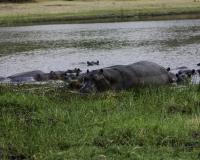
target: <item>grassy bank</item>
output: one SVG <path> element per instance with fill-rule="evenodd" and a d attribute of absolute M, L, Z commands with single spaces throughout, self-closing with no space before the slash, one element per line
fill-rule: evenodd
<path fill-rule="evenodd" d="M 17 86 L 11 86 L 0 86 L 0 134 L 0 156 L 4 159 L 18 158 L 35 159 L 188 159 L 200 159 L 200 143 L 199 139 L 200 133 L 200 85 L 195 86 L 189 85 L 183 89 L 179 89 L 167 86 L 163 87 L 153 87 L 138 89 L 134 89 L 130 91 L 117 93 L 113 92 L 108 92 L 107 94 L 93 95 L 82 95 L 60 90 L 56 91 L 52 86 L 32 86 L 27 85 Z"/>
<path fill-rule="evenodd" d="M 0 26 L 20 25 L 28 23 L 48 22 L 55 21 L 68 21 L 88 19 L 94 19 L 120 17 L 132 17 L 166 15 L 173 15 L 189 13 L 190 14 L 199 14 L 200 7 L 200 3 L 198 1 L 194 2 L 194 0 L 158 0 L 129 0 L 125 1 L 119 0 L 104 0 L 100 1 L 96 0 L 87 1 L 77 0 L 69 1 L 65 0 L 39 0 L 33 3 L 22 3 L 18 4 L 6 3 L 0 3 Z"/>

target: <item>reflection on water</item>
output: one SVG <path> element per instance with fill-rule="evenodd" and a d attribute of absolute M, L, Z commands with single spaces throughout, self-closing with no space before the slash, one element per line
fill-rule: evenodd
<path fill-rule="evenodd" d="M 200 44 L 200 19 L 195 20 L 181 20 L 159 21 L 122 22 L 110 23 L 77 24 L 49 25 L 18 27 L 0 27 L 0 76 L 7 76 L 21 72 L 33 70 L 41 70 L 45 72 L 60 70 L 64 70 L 76 68 L 81 68 L 84 72 L 87 68 L 91 70 L 96 68 L 105 67 L 118 64 L 128 64 L 142 60 L 149 60 L 162 65 L 167 68 L 168 67 L 174 68 L 182 66 L 187 66 L 192 69 L 200 68 L 195 64 L 200 63 L 200 52 L 199 48 Z M 88 67 L 86 64 L 87 61 L 96 61 L 100 60 L 100 65 L 95 67 Z"/>

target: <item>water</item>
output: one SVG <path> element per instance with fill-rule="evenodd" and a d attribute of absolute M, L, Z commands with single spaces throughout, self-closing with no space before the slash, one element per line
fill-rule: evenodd
<path fill-rule="evenodd" d="M 78 68 L 82 69 L 84 71 L 88 69 L 90 70 L 98 68 L 121 64 L 128 64 L 143 60 L 147 60 L 155 62 L 167 68 L 168 67 L 174 69 L 181 66 L 186 66 L 191 69 L 200 69 L 197 65 L 200 61 L 200 19 L 192 20 L 176 20 L 154 21 L 125 22 L 107 23 L 77 24 L 67 24 L 45 25 L 18 27 L 0 27 L 0 77 L 4 77 L 18 73 L 34 70 L 41 70 L 45 72 Z M 101 65 L 88 67 L 86 64 L 87 61 L 97 61 L 98 59 Z"/>

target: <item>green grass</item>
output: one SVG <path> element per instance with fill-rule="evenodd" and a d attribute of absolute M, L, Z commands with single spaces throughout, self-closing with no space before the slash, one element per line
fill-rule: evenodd
<path fill-rule="evenodd" d="M 0 17 L 0 26 L 11 26 L 28 24 L 29 25 L 35 24 L 43 22 L 43 23 L 48 22 L 64 21 L 67 22 L 76 20 L 80 20 L 97 19 L 106 17 L 108 18 L 119 17 L 117 18 L 136 17 L 143 17 L 168 15 L 187 14 L 194 14 L 198 15 L 199 13 L 199 7 L 191 7 L 193 8 L 187 7 L 178 8 L 180 7 L 174 8 L 173 7 L 167 8 L 163 7 L 159 8 L 147 8 L 127 9 L 123 9 L 123 7 L 118 8 L 120 9 L 104 10 L 100 10 L 82 11 L 75 13 L 62 13 L 56 14 L 46 13 L 40 14 L 34 13 L 36 14 L 16 15 L 12 15 Z"/>
<path fill-rule="evenodd" d="M 106 159 L 198 159 L 200 155 L 200 144 L 199 140 L 200 132 L 200 89 L 199 85 L 194 86 L 190 85 L 183 89 L 174 88 L 169 86 L 161 87 L 154 87 L 134 89 L 130 91 L 116 93 L 112 92 L 91 95 L 77 94 L 66 91 L 55 90 L 53 86 L 31 86 L 33 85 L 11 86 L 0 86 L 0 151 L 0 155 L 5 159 L 16 157 L 23 157 L 27 159 Z"/>

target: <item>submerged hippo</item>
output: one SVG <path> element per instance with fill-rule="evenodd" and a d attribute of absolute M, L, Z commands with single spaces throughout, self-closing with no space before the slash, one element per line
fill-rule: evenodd
<path fill-rule="evenodd" d="M 176 74 L 177 80 L 177 84 L 182 84 L 186 83 L 190 81 L 192 75 L 193 75 L 197 73 L 194 69 L 192 70 L 181 70 L 177 73 L 179 74 Z"/>
<path fill-rule="evenodd" d="M 88 66 L 99 65 L 99 61 L 95 62 L 93 61 L 91 62 L 87 61 L 87 64 Z"/>
<path fill-rule="evenodd" d="M 65 80 L 66 78 L 66 71 L 51 71 L 48 73 L 39 73 L 34 76 L 34 79 L 37 81 L 41 81 L 56 80 Z"/>
<path fill-rule="evenodd" d="M 98 91 L 117 90 L 122 90 L 127 89 L 138 86 L 145 86 L 153 84 L 156 85 L 164 85 L 170 83 L 172 83 L 172 79 L 170 75 L 167 70 L 163 67 L 155 63 L 147 61 L 142 61 L 128 65 L 118 65 L 96 70 L 89 72 L 83 76 L 84 84 L 84 85 L 80 90 L 80 92 L 85 93 L 90 93 L 94 91 Z"/>
<path fill-rule="evenodd" d="M 10 82 L 19 82 L 17 83 L 22 82 L 28 82 L 35 81 L 35 76 L 38 74 L 43 74 L 45 73 L 39 70 L 34 70 L 32 71 L 24 72 L 13 75 L 6 77 L 8 78 L 12 81 Z"/>
<path fill-rule="evenodd" d="M 78 73 L 83 72 L 78 68 L 74 68 L 76 69 L 69 69 L 65 72 L 68 73 Z"/>
<path fill-rule="evenodd" d="M 66 71 L 52 71 L 48 73 L 45 73 L 39 70 L 35 70 L 31 71 L 20 73 L 7 77 L 8 78 L 9 78 L 11 82 L 23 83 L 26 82 L 40 81 L 57 80 L 65 80 L 66 76 Z"/>

